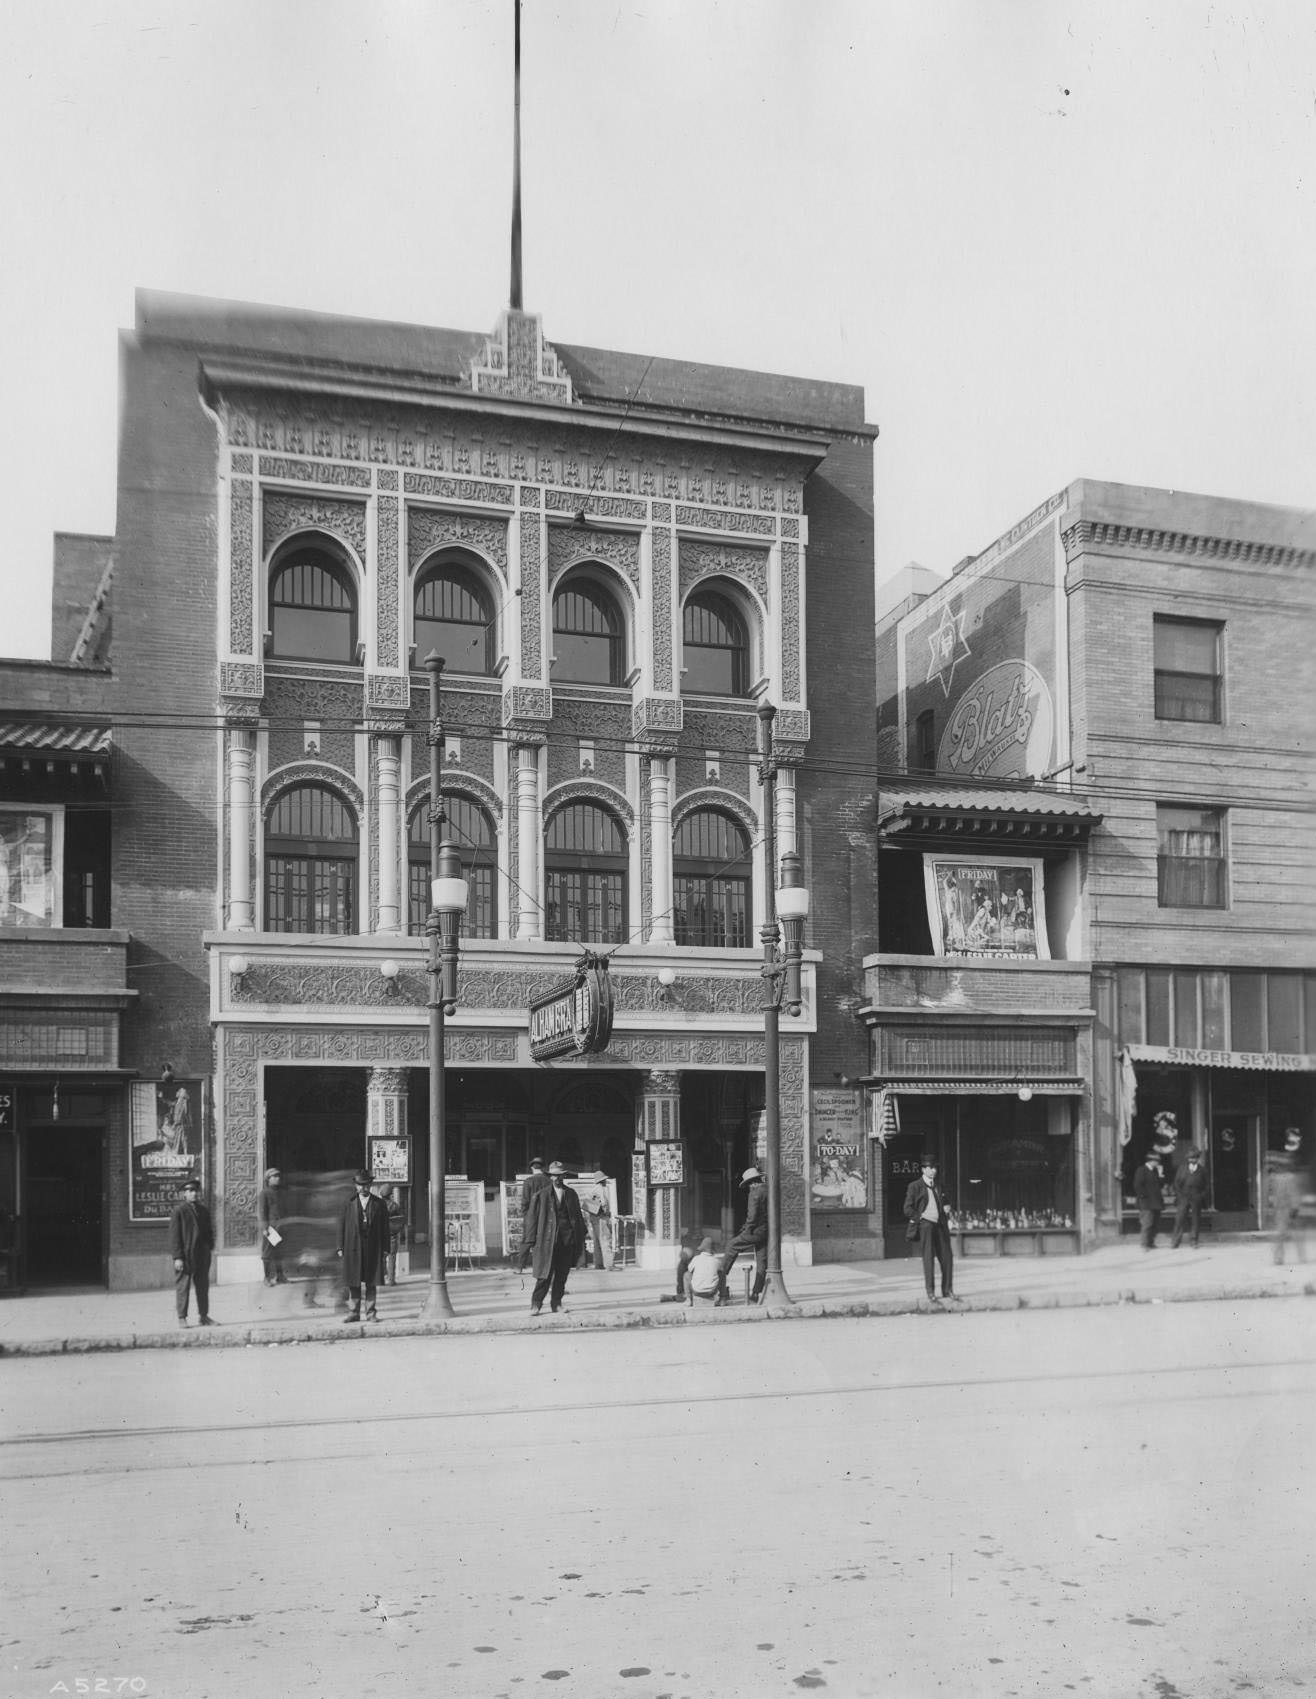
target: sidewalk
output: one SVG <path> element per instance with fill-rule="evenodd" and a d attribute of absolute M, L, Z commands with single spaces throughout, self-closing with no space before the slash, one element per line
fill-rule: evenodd
<path fill-rule="evenodd" d="M 375 1337 L 757 1323 L 786 1318 L 890 1316 L 1103 1305 L 1316 1296 L 1316 1262 L 1275 1266 L 1268 1237 L 1251 1235 L 1174 1251 L 1165 1246 L 1144 1254 L 1134 1241 L 1073 1258 L 959 1258 L 956 1267 L 957 1306 L 929 1305 L 923 1295 L 921 1268 L 916 1258 L 786 1269 L 785 1282 L 795 1304 L 789 1311 L 748 1306 L 744 1300 L 743 1258 L 730 1276 L 734 1305 L 717 1309 L 660 1301 L 673 1290 L 673 1272 L 576 1270 L 571 1277 L 562 1314 L 529 1316 L 530 1280 L 507 1268 L 449 1273 L 448 1288 L 456 1319 L 431 1323 L 420 1316 L 428 1285 L 423 1274 L 379 1292 L 380 1323 L 344 1325 L 339 1312 L 305 1307 L 300 1285 L 269 1289 L 260 1284 L 212 1287 L 213 1329 L 177 1328 L 170 1289 L 125 1293 L 78 1289 L 0 1298 L 0 1355 L 44 1355 L 144 1348 L 219 1348 Z"/>

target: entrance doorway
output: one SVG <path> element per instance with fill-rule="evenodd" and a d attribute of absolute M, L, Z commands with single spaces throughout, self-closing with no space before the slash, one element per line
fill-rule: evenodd
<path fill-rule="evenodd" d="M 1211 1116 L 1211 1162 L 1216 1228 L 1225 1231 L 1255 1230 L 1258 1220 L 1258 1201 L 1256 1185 L 1258 1118 L 1247 1114 L 1217 1113 Z"/>
<path fill-rule="evenodd" d="M 104 1166 L 104 1135 L 102 1127 L 55 1124 L 29 1128 L 24 1139 L 22 1202 L 25 1231 L 25 1279 L 27 1286 L 105 1285 Z"/>

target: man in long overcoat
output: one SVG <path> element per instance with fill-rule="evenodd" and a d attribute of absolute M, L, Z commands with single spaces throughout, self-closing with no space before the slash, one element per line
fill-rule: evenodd
<path fill-rule="evenodd" d="M 565 1170 L 561 1162 L 552 1162 L 549 1168 L 550 1184 L 533 1192 L 523 1226 L 523 1246 L 529 1251 L 535 1282 L 532 1294 L 531 1314 L 539 1315 L 545 1294 L 550 1296 L 551 1311 L 556 1312 L 561 1308 L 568 1275 L 585 1241 L 584 1219 L 577 1193 L 565 1183 Z"/>
<path fill-rule="evenodd" d="M 521 1188 L 521 1207 L 523 1227 L 522 1247 L 519 1262 L 519 1270 L 523 1272 L 530 1257 L 530 1248 L 524 1237 L 524 1221 L 529 1209 L 531 1200 L 536 1192 L 549 1186 L 550 1180 L 541 1157 L 536 1156 L 531 1159 L 529 1173 L 523 1181 Z"/>
<path fill-rule="evenodd" d="M 372 1176 L 361 1169 L 354 1174 L 355 1193 L 345 1204 L 340 1221 L 339 1252 L 343 1265 L 343 1279 L 349 1290 L 350 1306 L 343 1323 L 360 1322 L 362 1290 L 364 1286 L 367 1320 L 378 1321 L 376 1294 L 389 1244 L 388 1212 L 385 1203 L 371 1191 Z"/>
<path fill-rule="evenodd" d="M 193 1178 L 183 1182 L 181 1200 L 171 1213 L 169 1226 L 170 1248 L 175 1276 L 176 1309 L 179 1326 L 187 1326 L 189 1288 L 195 1288 L 199 1326 L 213 1325 L 209 1312 L 210 1266 L 214 1248 L 214 1230 L 209 1210 L 199 1201 L 200 1193 L 199 1183 Z"/>

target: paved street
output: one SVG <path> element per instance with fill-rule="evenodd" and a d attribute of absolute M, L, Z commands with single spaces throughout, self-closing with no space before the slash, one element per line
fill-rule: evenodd
<path fill-rule="evenodd" d="M 3 1369 L 5 1663 L 13 1696 L 96 1690 L 175 1696 L 433 1694 L 462 1699 L 540 1691 L 593 1696 L 768 1696 L 814 1689 L 836 1695 L 1109 1695 L 1116 1699 L 1200 1699 L 1306 1691 L 1316 1679 L 1309 1602 L 1316 1587 L 1309 1423 L 1316 1383 L 1316 1309 L 1299 1300 L 818 1321 L 781 1326 L 414 1339 L 12 1360 Z"/>

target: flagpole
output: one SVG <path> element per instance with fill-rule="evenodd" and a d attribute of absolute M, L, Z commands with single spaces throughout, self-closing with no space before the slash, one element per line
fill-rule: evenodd
<path fill-rule="evenodd" d="M 514 8 L 514 145 L 511 249 L 510 309 L 516 312 L 522 312 L 521 154 L 520 105 L 521 0 L 513 0 Z"/>

